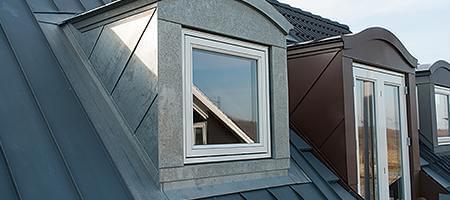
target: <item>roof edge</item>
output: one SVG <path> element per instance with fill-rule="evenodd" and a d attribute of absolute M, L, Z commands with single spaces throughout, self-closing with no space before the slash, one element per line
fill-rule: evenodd
<path fill-rule="evenodd" d="M 280 13 L 268 2 L 264 0 L 240 0 L 244 3 L 254 8 L 263 14 L 269 19 L 282 30 L 285 35 L 288 35 L 290 30 L 293 28 L 293 25 L 288 22 L 286 18 Z"/>
<path fill-rule="evenodd" d="M 135 3 L 136 1 L 136 5 L 141 6 L 143 6 L 151 4 L 162 0 L 142 0 L 138 1 L 134 0 L 117 0 L 106 4 L 87 11 L 74 16 L 61 22 L 61 24 L 70 23 L 74 23 L 85 20 L 86 19 L 91 17 L 117 8 L 130 3 Z"/>
<path fill-rule="evenodd" d="M 239 0 L 242 2 L 252 7 L 257 10 L 264 15 L 271 21 L 281 30 L 282 30 L 285 35 L 288 35 L 290 30 L 293 28 L 293 25 L 288 22 L 286 18 L 279 13 L 270 3 L 260 0 Z M 83 20 L 97 14 L 102 13 L 106 11 L 114 9 L 128 3 L 134 2 L 134 0 L 118 0 L 88 11 L 75 16 L 64 21 L 63 23 L 68 23 L 66 22 L 72 23 Z M 140 0 L 145 4 L 149 4 L 161 1 L 163 0 Z"/>
<path fill-rule="evenodd" d="M 439 60 L 437 61 L 430 66 L 430 68 L 426 71 L 429 71 L 432 75 L 437 69 L 441 68 L 448 69 L 446 70 L 450 71 L 450 63 L 446 62 L 448 61 L 443 60 Z"/>
<path fill-rule="evenodd" d="M 323 22 L 329 25 L 335 26 L 343 29 L 347 29 L 350 33 L 351 32 L 350 27 L 346 24 L 344 24 L 326 17 L 320 15 L 314 14 L 308 11 L 290 5 L 286 3 L 280 2 L 277 0 L 265 0 L 271 3 L 276 4 L 283 8 L 292 10 L 292 11 L 297 13 Z"/>
<path fill-rule="evenodd" d="M 380 40 L 386 42 L 395 48 L 403 57 L 412 68 L 417 68 L 418 62 L 417 58 L 416 58 L 410 53 L 399 39 L 399 38 L 395 36 L 392 32 L 384 28 L 378 27 L 372 27 L 364 30 L 358 33 L 345 35 L 343 36 L 344 46 L 345 49 L 351 49 L 354 44 L 365 42 L 373 40 Z"/>

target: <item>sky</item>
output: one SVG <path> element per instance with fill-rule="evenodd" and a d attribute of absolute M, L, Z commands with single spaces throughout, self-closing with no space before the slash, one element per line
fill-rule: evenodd
<path fill-rule="evenodd" d="M 445 60 L 450 63 L 450 0 L 352 0 L 278 0 L 281 2 L 286 3 L 291 5 L 335 21 L 348 25 L 353 33 L 359 32 L 369 27 L 382 27 L 386 28 L 395 34 L 402 42 L 414 57 L 418 59 L 420 64 L 425 64 L 432 63 L 438 60 Z"/>

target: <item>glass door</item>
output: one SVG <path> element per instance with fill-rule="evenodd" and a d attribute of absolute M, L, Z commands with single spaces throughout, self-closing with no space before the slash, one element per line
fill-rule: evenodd
<path fill-rule="evenodd" d="M 354 64 L 354 69 L 355 119 L 357 149 L 356 147 L 357 158 L 358 192 L 365 199 L 371 200 L 380 199 L 388 199 L 392 200 L 403 199 L 410 199 L 409 163 L 407 137 L 406 108 L 405 80 L 403 75 L 358 64 Z"/>

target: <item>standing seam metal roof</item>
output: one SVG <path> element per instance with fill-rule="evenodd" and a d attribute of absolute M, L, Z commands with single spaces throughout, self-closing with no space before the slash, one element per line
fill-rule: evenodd
<path fill-rule="evenodd" d="M 63 55 L 69 51 L 63 51 L 50 46 L 48 41 L 57 42 L 62 38 L 44 36 L 43 29 L 46 33 L 60 29 L 57 25 L 64 19 L 78 13 L 109 3 L 109 0 L 5 0 L 0 3 L 0 59 L 2 63 L 2 72 L 0 76 L 0 191 L 3 199 L 121 199 L 133 199 L 129 189 L 122 179 L 91 122 L 72 87 L 54 54 Z M 220 196 L 214 198 L 230 198 L 253 199 L 260 197 L 283 199 L 353 199 L 350 193 L 341 187 L 336 176 L 312 154 L 311 147 L 291 131 L 291 158 L 292 166 L 288 173 L 293 177 L 303 177 L 298 183 L 282 186 L 242 192 Z M 68 59 L 76 55 L 66 55 Z"/>
<path fill-rule="evenodd" d="M 270 187 L 256 190 L 246 191 L 207 198 L 204 200 L 223 199 L 245 199 L 247 200 L 272 199 L 282 200 L 287 199 L 295 200 L 310 199 L 346 199 L 357 199 L 347 191 L 340 185 L 339 178 L 319 160 L 312 152 L 312 147 L 305 142 L 292 128 L 290 131 L 290 137 L 291 167 L 289 170 L 290 177 L 294 175 L 295 171 L 302 171 L 311 180 L 308 182 L 300 183 L 285 185 L 286 186 Z"/>
<path fill-rule="evenodd" d="M 450 155 L 444 154 L 439 155 L 434 153 L 432 149 L 431 149 L 426 145 L 422 142 L 420 142 L 420 146 L 421 166 L 422 170 L 430 176 L 450 192 Z"/>

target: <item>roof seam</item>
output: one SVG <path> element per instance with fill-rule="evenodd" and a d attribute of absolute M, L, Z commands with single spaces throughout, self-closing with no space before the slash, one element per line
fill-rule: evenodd
<path fill-rule="evenodd" d="M 56 147 L 57 151 L 63 162 L 66 169 L 65 170 L 70 179 L 71 183 L 76 191 L 78 195 L 81 199 L 84 199 L 78 185 L 77 185 L 68 165 L 68 163 L 62 152 L 60 147 L 55 138 L 51 127 L 48 121 L 48 120 L 42 110 L 42 106 L 40 105 L 35 92 L 31 85 L 30 81 L 26 74 L 22 64 L 17 56 L 17 54 L 16 50 L 12 47 L 10 38 L 9 38 L 7 33 L 6 32 L 4 27 L 1 22 L 1 16 L 0 18 L 0 27 L 2 30 L 8 42 L 9 46 L 15 57 L 21 73 L 26 83 L 26 87 L 29 89 L 32 96 L 41 116 L 45 123 L 48 129 L 49 134 L 52 142 Z M 28 3 L 25 2 L 27 9 L 28 13 L 29 11 L 30 16 L 33 16 L 33 21 L 37 22 L 36 21 L 33 14 L 32 15 L 31 10 L 29 7 Z"/>
<path fill-rule="evenodd" d="M 0 154 L 3 155 L 3 158 L 5 162 L 6 168 L 7 166 L 8 173 L 11 179 L 12 184 L 13 183 L 15 194 L 17 195 L 18 199 L 23 199 L 20 194 L 19 192 L 19 188 L 16 180 L 12 173 L 12 170 L 10 166 L 9 161 L 3 147 L 2 141 L 0 139 Z"/>

